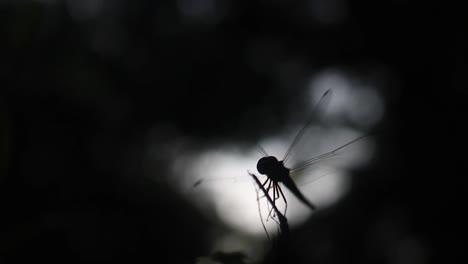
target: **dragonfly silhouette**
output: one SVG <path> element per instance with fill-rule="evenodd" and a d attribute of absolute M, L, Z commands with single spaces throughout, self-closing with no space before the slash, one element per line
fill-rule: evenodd
<path fill-rule="evenodd" d="M 258 145 L 257 148 L 264 156 L 260 158 L 257 164 L 257 169 L 260 174 L 268 176 L 262 185 L 265 188 L 268 195 L 272 189 L 273 194 L 272 201 L 274 202 L 281 197 L 283 198 L 286 208 L 287 206 L 287 201 L 279 183 L 281 183 L 285 186 L 303 203 L 308 206 L 311 210 L 315 210 L 316 206 L 305 197 L 291 178 L 291 173 L 302 170 L 324 159 L 332 157 L 338 154 L 338 151 L 361 139 L 367 135 L 359 137 L 333 150 L 299 163 L 290 168 L 286 166 L 286 162 L 291 158 L 294 149 L 303 137 L 307 129 L 316 119 L 318 110 L 324 106 L 331 99 L 331 91 L 327 90 L 322 96 L 312 111 L 312 115 L 295 137 L 286 152 L 282 160 L 278 160 L 276 157 L 268 155 L 264 148 Z"/>

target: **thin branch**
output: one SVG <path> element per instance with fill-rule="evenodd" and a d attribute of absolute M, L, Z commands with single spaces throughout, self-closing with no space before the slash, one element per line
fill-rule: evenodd
<path fill-rule="evenodd" d="M 255 181 L 261 190 L 262 190 L 275 212 L 278 217 L 280 230 L 281 230 L 281 234 L 285 235 L 289 233 L 289 226 L 287 222 L 287 218 L 279 211 L 274 202 L 268 194 L 268 193 L 263 186 L 256 176 L 256 175 L 248 171 L 248 173 Z"/>
<path fill-rule="evenodd" d="M 269 240 L 271 240 L 271 239 L 264 223 L 261 211 L 260 203 L 259 199 L 260 199 L 258 190 L 256 187 L 255 190 L 257 198 L 257 205 L 260 218 L 262 225 L 263 228 Z"/>

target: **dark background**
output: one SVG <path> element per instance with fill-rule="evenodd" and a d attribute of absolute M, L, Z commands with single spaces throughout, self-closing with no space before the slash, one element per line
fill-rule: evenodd
<path fill-rule="evenodd" d="M 1 169 L 0 184 L 0 264 L 25 260 L 62 262 L 100 260 L 146 261 L 168 263 L 194 263 L 197 256 L 210 255 L 210 238 L 206 235 L 213 221 L 202 216 L 161 180 L 148 180 L 145 159 L 148 132 L 169 126 L 182 135 L 202 145 L 215 141 L 254 141 L 259 135 L 271 133 L 285 122 L 287 109 L 303 95 L 305 72 L 335 67 L 381 80 L 379 88 L 386 104 L 385 115 L 378 127 L 378 156 L 372 165 L 355 172 L 352 192 L 344 201 L 314 217 L 301 229 L 292 233 L 292 240 L 266 258 L 271 262 L 318 263 L 462 263 L 465 258 L 464 213 L 465 144 L 466 137 L 464 129 L 467 93 L 466 41 L 467 29 L 464 9 L 450 4 L 409 4 L 405 1 L 244 1 L 219 1 L 210 9 L 203 4 L 211 1 L 103 1 L 101 7 L 86 9 L 80 1 L 0 1 L 0 86 Z M 165 162 L 152 164 L 155 179 L 168 177 Z M 156 144 L 174 136 L 163 131 Z M 265 112 L 278 118 L 273 123 Z"/>

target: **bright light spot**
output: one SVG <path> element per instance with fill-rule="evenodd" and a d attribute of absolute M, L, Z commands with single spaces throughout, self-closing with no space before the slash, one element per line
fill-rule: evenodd
<path fill-rule="evenodd" d="M 354 122 L 362 124 L 364 126 L 370 126 L 378 122 L 383 116 L 383 103 L 381 99 L 376 92 L 376 91 L 369 88 L 362 87 L 357 89 L 356 90 L 352 99 L 349 103 L 349 116 Z"/>
<path fill-rule="evenodd" d="M 312 110 L 318 100 L 327 90 L 331 89 L 333 94 L 332 93 L 332 98 L 326 108 L 327 118 L 329 113 L 330 116 L 336 115 L 345 111 L 347 103 L 349 91 L 352 89 L 350 80 L 345 77 L 340 71 L 336 70 L 329 70 L 318 74 L 314 76 L 311 82 L 309 87 L 310 91 L 310 109 Z"/>
<path fill-rule="evenodd" d="M 182 174 L 186 183 L 185 188 L 191 189 L 191 194 L 194 202 L 202 209 L 214 209 L 220 219 L 236 230 L 253 234 L 260 234 L 263 230 L 259 218 L 256 199 L 255 185 L 246 170 L 256 172 L 256 165 L 259 155 L 255 152 L 245 153 L 241 153 L 233 149 L 218 150 L 211 150 L 189 157 L 183 164 L 179 163 L 174 164 L 174 169 L 178 170 L 182 168 Z M 198 186 L 193 187 L 189 187 L 197 181 L 201 181 Z"/>
<path fill-rule="evenodd" d="M 351 77 L 336 69 L 331 69 L 320 73 L 313 77 L 309 85 L 311 101 L 311 109 L 314 107 L 315 103 L 327 89 L 331 89 L 333 94 L 331 99 L 325 110 L 323 119 L 333 122 L 339 120 L 349 120 L 363 127 L 369 127 L 376 124 L 383 116 L 384 110 L 384 105 L 382 100 L 375 90 L 367 84 L 363 84 L 364 80 L 360 80 L 356 78 L 352 79 Z"/>

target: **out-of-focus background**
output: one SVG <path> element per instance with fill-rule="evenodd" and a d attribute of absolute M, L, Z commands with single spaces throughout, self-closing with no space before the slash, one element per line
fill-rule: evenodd
<path fill-rule="evenodd" d="M 27 261 L 113 261 L 169 263 L 437 263 L 464 262 L 463 202 L 466 132 L 464 128 L 467 94 L 466 25 L 464 8 L 448 4 L 331 0 L 268 1 L 196 0 L 158 1 L 101 0 L 1 0 L 0 13 L 0 264 Z M 320 208 L 312 213 L 287 191 L 290 241 L 273 248 L 260 223 L 259 206 L 265 221 L 267 217 L 265 199 L 256 200 L 255 188 L 246 171 L 256 172 L 256 143 L 281 158 L 295 134 L 310 116 L 314 105 L 328 88 L 333 92 L 324 114 L 319 114 L 296 154 L 304 159 L 332 150 L 362 135 L 373 134 L 345 149 L 332 161 L 306 171 L 297 181 L 305 195 Z M 271 236 L 277 235 L 271 218 L 267 225 Z"/>

